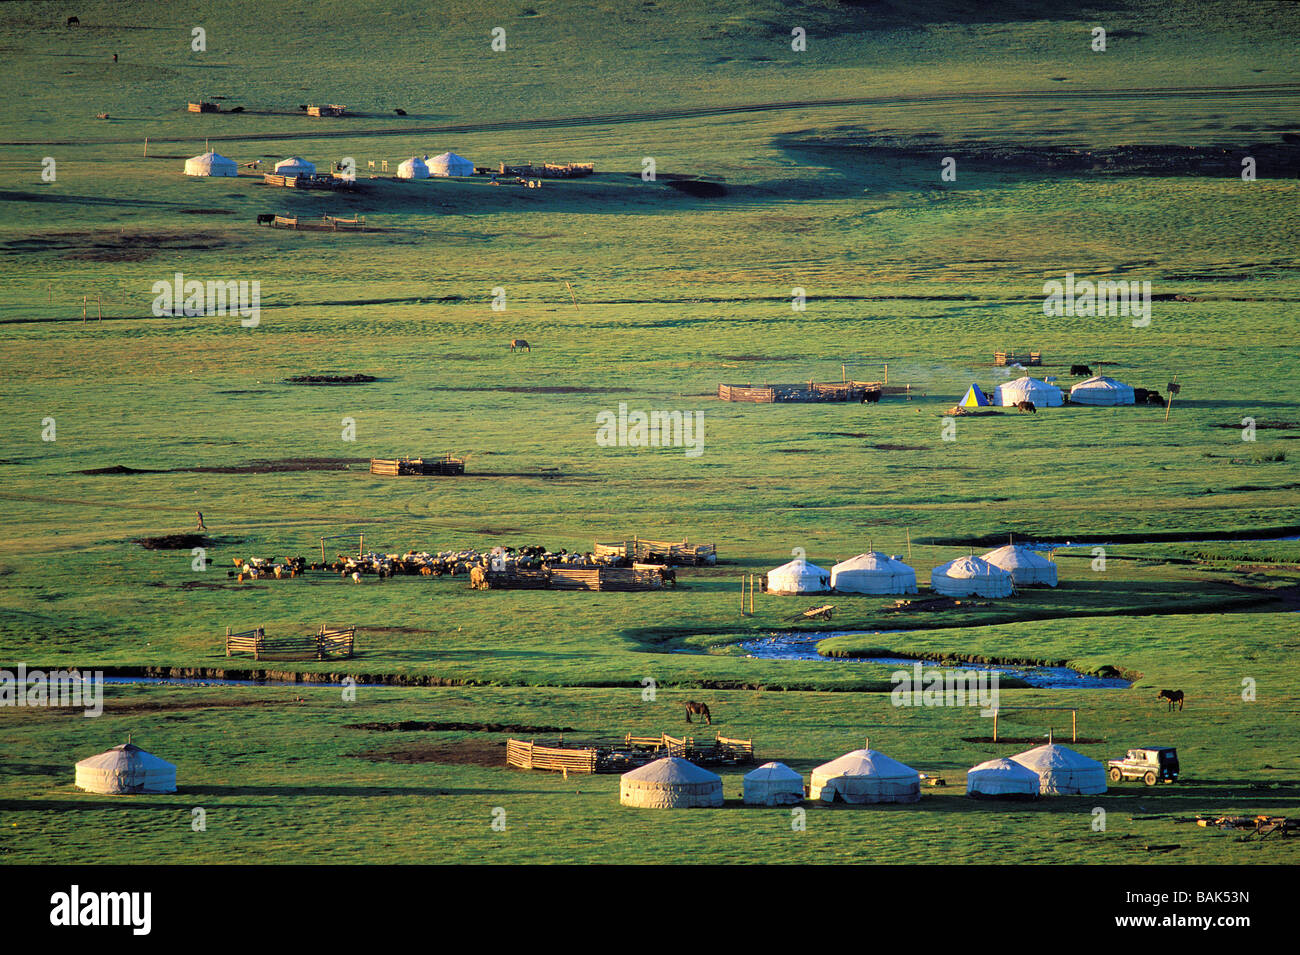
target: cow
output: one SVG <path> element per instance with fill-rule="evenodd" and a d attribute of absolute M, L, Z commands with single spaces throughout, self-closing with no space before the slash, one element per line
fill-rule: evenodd
<path fill-rule="evenodd" d="M 1088 365 L 1073 364 L 1070 373 L 1072 376 L 1087 377 L 1091 377 L 1093 373 Z"/>
<path fill-rule="evenodd" d="M 1016 402 L 1015 407 L 1022 413 L 1036 413 L 1036 406 L 1032 401 L 1026 400 L 1023 400 Z"/>
<path fill-rule="evenodd" d="M 518 339 L 512 339 L 509 346 L 510 351 L 514 352 L 517 349 L 528 351 L 530 352 L 531 348 L 529 344 L 526 340 Z"/>
<path fill-rule="evenodd" d="M 1156 698 L 1157 702 L 1163 700 L 1168 702 L 1168 708 L 1171 712 L 1176 703 L 1181 713 L 1184 702 L 1184 691 L 1180 690 L 1161 689 Z"/>
<path fill-rule="evenodd" d="M 74 15 L 75 16 L 69 16 L 66 20 L 65 26 L 69 27 L 74 26 L 80 26 L 80 21 L 78 17 Z"/>
<path fill-rule="evenodd" d="M 394 111 L 396 115 L 401 116 L 406 116 L 407 112 L 403 109 L 397 107 Z"/>
<path fill-rule="evenodd" d="M 869 403 L 877 403 L 881 400 L 882 392 L 880 389 L 864 390 L 860 403 L 864 404 Z"/>
<path fill-rule="evenodd" d="M 688 701 L 685 703 L 686 713 L 686 722 L 691 723 L 691 717 L 693 713 L 702 717 L 711 725 L 711 715 L 708 705 L 704 703 L 693 701 Z"/>

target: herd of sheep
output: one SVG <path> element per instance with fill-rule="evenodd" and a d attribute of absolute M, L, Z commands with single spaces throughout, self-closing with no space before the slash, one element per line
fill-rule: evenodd
<path fill-rule="evenodd" d="M 307 564 L 305 558 L 234 558 L 238 581 L 295 578 L 308 570 L 333 572 L 359 583 L 364 575 L 384 579 L 399 575 L 432 577 L 468 575 L 476 568 L 487 570 L 495 566 L 500 569 L 539 570 L 545 565 L 624 566 L 627 562 L 625 558 L 562 549 L 553 552 L 547 547 L 546 546 L 502 547 L 485 552 L 472 549 L 439 552 L 409 551 L 404 554 L 369 552 L 356 556 L 338 554 L 333 561 Z"/>

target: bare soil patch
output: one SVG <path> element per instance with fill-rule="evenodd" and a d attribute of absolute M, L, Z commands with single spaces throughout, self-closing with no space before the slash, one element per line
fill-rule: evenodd
<path fill-rule="evenodd" d="M 72 473 L 100 476 L 107 475 L 159 474 L 176 473 L 231 474 L 255 474 L 315 471 L 346 470 L 353 464 L 368 464 L 369 458 L 292 458 L 275 460 L 261 460 L 235 465 L 205 465 L 160 469 L 144 469 L 118 465 L 106 467 L 80 470 Z"/>
<path fill-rule="evenodd" d="M 480 732 L 533 734 L 549 734 L 574 733 L 575 729 L 553 726 L 486 722 L 432 721 L 399 721 L 397 722 L 375 722 L 347 724 L 345 728 L 385 732 L 430 732 L 435 731 Z"/>
<path fill-rule="evenodd" d="M 286 378 L 286 383 L 304 385 L 352 385 L 373 383 L 379 380 L 375 376 L 364 374 L 352 374 L 350 375 L 303 375 Z"/>
<path fill-rule="evenodd" d="M 214 545 L 217 541 L 202 534 L 192 533 L 190 534 L 175 534 L 135 539 L 134 542 L 146 549 L 153 550 L 168 550 L 189 549 L 195 547 L 205 547 Z"/>

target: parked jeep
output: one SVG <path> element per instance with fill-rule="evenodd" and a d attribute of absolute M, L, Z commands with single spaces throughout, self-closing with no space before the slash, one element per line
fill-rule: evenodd
<path fill-rule="evenodd" d="M 1113 783 L 1129 780 L 1142 779 L 1147 786 L 1154 786 L 1161 782 L 1175 782 L 1179 774 L 1179 765 L 1176 749 L 1172 747 L 1143 747 L 1129 750 L 1125 758 L 1108 761 L 1108 778 Z"/>

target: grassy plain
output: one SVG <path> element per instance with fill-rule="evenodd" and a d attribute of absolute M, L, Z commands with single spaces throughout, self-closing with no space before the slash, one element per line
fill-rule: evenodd
<path fill-rule="evenodd" d="M 229 861 L 255 838 L 259 861 L 721 861 L 1294 862 L 1287 843 L 1245 844 L 1156 815 L 1296 809 L 1300 767 L 1279 743 L 1296 733 L 1296 542 L 1177 543 L 1201 537 L 1291 537 L 1299 533 L 1296 180 L 975 170 L 938 182 L 946 144 L 1227 146 L 1240 152 L 1298 130 L 1292 6 L 1138 3 L 1096 12 L 1113 36 L 1107 54 L 1088 50 L 1089 19 L 1033 3 L 996 18 L 940 3 L 879 8 L 802 4 L 535 4 L 535 15 L 483 3 L 440 5 L 438 17 L 364 1 L 339 8 L 327 37 L 248 29 L 241 4 L 81 4 L 82 29 L 66 30 L 45 4 L 0 8 L 7 105 L 0 118 L 0 665 L 224 667 L 224 626 L 305 632 L 325 621 L 361 626 L 361 654 L 345 672 L 464 681 L 459 687 L 363 689 L 353 705 L 325 688 L 112 688 L 105 717 L 0 708 L 0 862 Z M 984 734 L 974 713 L 892 707 L 879 689 L 889 671 L 868 663 L 748 660 L 733 644 L 781 628 L 803 602 L 761 595 L 753 619 L 737 614 L 737 578 L 781 563 L 798 546 L 824 566 L 871 547 L 912 556 L 919 573 L 1006 534 L 1108 544 L 1107 570 L 1093 571 L 1089 549 L 1058 551 L 1063 586 L 959 613 L 890 615 L 881 600 L 839 596 L 833 629 L 906 632 L 830 639 L 822 648 L 1026 657 L 1135 673 L 1131 691 L 1008 691 L 1017 705 L 1076 705 L 1095 758 L 1147 741 L 1179 746 L 1186 785 L 1107 795 L 1108 832 L 1090 830 L 1092 799 L 993 808 L 962 797 L 962 770 L 1004 750 L 961 740 Z M 683 729 L 678 703 L 704 695 L 722 718 L 717 727 L 804 771 L 872 737 L 873 745 L 951 784 L 905 810 L 811 811 L 807 833 L 792 833 L 784 811 L 645 813 L 619 808 L 614 777 L 566 781 L 505 769 L 495 732 L 374 733 L 347 724 L 408 719 L 568 727 L 574 737 Z M 664 594 L 476 593 L 454 580 L 348 583 L 328 576 L 237 588 L 224 577 L 234 555 L 312 552 L 321 534 L 359 533 L 387 551 L 534 542 L 573 549 L 631 534 L 716 541 L 725 563 Z M 596 177 L 527 190 L 478 182 L 366 182 L 356 195 L 301 194 L 262 186 L 259 176 L 191 181 L 179 169 L 207 141 L 232 158 L 390 161 L 451 149 L 481 164 L 523 158 L 596 162 Z M 972 381 L 995 385 L 994 349 L 1041 348 L 1058 376 L 1080 361 L 1160 392 L 1175 373 L 1185 389 L 1172 408 L 1064 409 L 959 420 L 955 442 L 941 440 L 942 416 Z M 121 801 L 72 790 L 71 764 L 129 733 L 181 767 L 181 794 Z M 915 396 L 870 406 L 722 404 L 717 383 L 836 379 L 842 363 L 855 376 L 912 384 Z M 1152 281 L 1152 323 L 1042 316 L 1042 282 L 1068 273 Z M 628 407 L 704 411 L 704 453 L 596 446 L 596 414 Z M 260 325 L 225 317 L 154 317 L 151 286 L 176 274 L 260 282 Z M 393 481 L 368 476 L 369 455 L 469 453 L 466 479 Z M 338 235 L 257 228 L 258 212 L 363 214 L 374 231 Z M 193 571 L 189 551 L 144 551 L 135 538 L 190 530 L 199 508 L 215 538 L 209 570 Z M 933 138 L 933 162 L 884 161 L 843 141 L 872 134 Z M 374 374 L 370 386 L 301 387 L 285 379 L 305 373 Z M 673 175 L 725 181 L 727 196 L 698 200 L 669 187 Z M 300 102 L 344 102 L 361 115 L 336 122 L 301 116 Z M 223 95 L 244 114 L 188 115 L 184 102 Z M 1187 690 L 1188 710 L 1168 715 L 1151 698 L 1164 685 Z M 190 831 L 192 806 L 209 807 L 208 832 Z M 805 55 L 788 49 L 795 24 L 812 38 Z M 655 704 L 640 700 L 644 676 L 664 686 Z M 508 51 L 490 53 L 488 32 L 505 26 Z M 189 51 L 192 27 L 207 29 L 207 54 Z M 393 750 L 415 747 L 430 761 L 394 762 Z M 512 820 L 505 834 L 488 827 L 495 806 Z M 642 182 L 642 158 L 655 157 L 660 179 Z M 807 311 L 791 310 L 792 288 L 807 290 Z M 1242 679 L 1257 681 L 1257 702 L 1241 701 Z"/>

